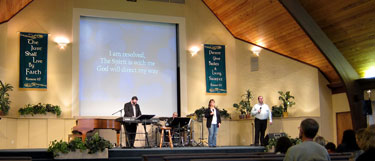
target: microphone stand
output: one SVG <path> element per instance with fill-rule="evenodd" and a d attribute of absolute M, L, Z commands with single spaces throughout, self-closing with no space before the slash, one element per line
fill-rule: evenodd
<path fill-rule="evenodd" d="M 120 127 L 120 140 L 119 143 L 120 141 L 119 145 L 120 143 L 119 147 L 122 148 L 122 130 Z M 119 110 L 112 114 L 113 115 L 114 115 L 120 112 L 120 117 L 123 117 L 123 114 L 122 113 L 124 109 L 123 108 Z M 121 124 L 122 126 L 122 122 L 120 122 Z"/>
<path fill-rule="evenodd" d="M 122 113 L 122 111 L 125 109 L 121 109 L 112 114 L 113 115 L 114 115 L 120 112 L 121 114 L 121 118 L 123 116 Z"/>

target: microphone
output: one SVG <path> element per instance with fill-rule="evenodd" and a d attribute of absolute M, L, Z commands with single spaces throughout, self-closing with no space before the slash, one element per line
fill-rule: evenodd
<path fill-rule="evenodd" d="M 260 114 L 262 107 L 261 105 L 258 113 L 259 114 Z"/>

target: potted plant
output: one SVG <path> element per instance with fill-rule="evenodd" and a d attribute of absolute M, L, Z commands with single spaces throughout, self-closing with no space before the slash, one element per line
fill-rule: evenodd
<path fill-rule="evenodd" d="M 223 118 L 227 118 L 231 119 L 230 115 L 231 114 L 226 111 L 228 110 L 223 109 L 219 109 L 220 116 Z"/>
<path fill-rule="evenodd" d="M 233 107 L 238 111 L 241 113 L 240 118 L 241 119 L 245 118 L 250 118 L 251 114 L 251 108 L 252 110 L 251 101 L 253 98 L 253 93 L 248 89 L 245 94 L 241 95 L 241 100 L 238 104 L 236 103 L 233 104 Z"/>
<path fill-rule="evenodd" d="M 207 109 L 206 107 L 202 106 L 202 107 L 196 110 L 195 110 L 194 114 L 195 114 L 198 120 L 198 121 L 202 121 L 204 116 L 205 112 Z M 228 110 L 222 109 L 218 109 L 221 117 L 223 118 L 227 118 L 231 119 L 230 114 L 226 111 Z"/>
<path fill-rule="evenodd" d="M 280 104 L 279 106 L 275 105 L 273 106 L 272 107 L 272 116 L 275 117 L 282 117 L 283 115 L 283 108 Z"/>
<path fill-rule="evenodd" d="M 202 107 L 196 110 L 195 110 L 194 114 L 196 115 L 198 121 L 202 121 L 203 119 L 204 114 L 206 109 L 203 105 Z"/>
<path fill-rule="evenodd" d="M 64 141 L 60 140 L 61 141 L 54 140 L 49 146 L 47 151 L 51 153 L 55 159 L 101 159 L 108 158 L 108 149 L 113 148 L 112 144 L 108 141 L 99 136 L 96 132 L 92 137 L 86 138 L 85 142 L 82 141 L 81 138 L 76 138 L 68 143 Z"/>
<path fill-rule="evenodd" d="M 268 144 L 266 146 L 266 151 L 269 152 L 275 152 L 275 148 L 277 144 L 279 138 L 272 138 L 268 140 Z M 302 143 L 302 140 L 299 138 L 291 138 L 291 136 L 288 136 L 289 140 L 291 141 L 292 145 L 296 145 Z"/>
<path fill-rule="evenodd" d="M 278 91 L 279 95 L 280 93 L 279 100 L 283 101 L 282 102 L 283 110 L 283 115 L 284 117 L 288 117 L 288 115 L 287 111 L 288 107 L 293 107 L 291 106 L 295 105 L 294 98 L 295 97 L 290 94 L 290 91 L 286 91 L 285 93 L 282 91 Z"/>
<path fill-rule="evenodd" d="M 9 85 L 11 84 L 3 83 L 0 79 L 0 115 L 7 115 L 9 111 L 10 107 L 11 100 L 10 102 L 9 97 L 9 93 L 7 92 L 12 91 L 13 91 L 13 86 Z"/>
<path fill-rule="evenodd" d="M 24 106 L 25 107 L 19 109 L 18 111 L 21 116 L 28 117 L 33 117 L 34 115 L 38 115 L 42 117 L 47 115 L 49 112 L 50 114 L 54 115 L 49 117 L 53 117 L 60 116 L 61 114 L 61 109 L 58 105 L 46 104 L 39 103 L 34 105 L 32 104 L 28 104 Z"/>

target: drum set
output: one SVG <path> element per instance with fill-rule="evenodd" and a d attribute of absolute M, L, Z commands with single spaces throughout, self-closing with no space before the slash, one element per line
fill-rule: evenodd
<path fill-rule="evenodd" d="M 152 124 L 152 125 L 149 138 L 151 138 L 150 141 L 150 145 L 153 147 L 158 147 L 160 143 L 160 136 L 162 131 L 161 127 L 171 127 L 171 137 L 173 144 L 174 147 L 190 147 L 203 146 L 208 143 L 207 142 L 203 135 L 204 126 L 203 125 L 203 121 L 198 121 L 199 123 L 201 122 L 200 133 L 201 135 L 197 142 L 195 141 L 194 132 L 194 125 L 199 125 L 192 119 L 188 117 L 178 117 L 174 118 L 166 117 L 161 117 L 159 118 L 160 122 L 156 124 Z M 163 146 L 168 146 L 169 138 L 168 136 L 164 136 Z M 167 133 L 166 131 L 163 133 Z"/>

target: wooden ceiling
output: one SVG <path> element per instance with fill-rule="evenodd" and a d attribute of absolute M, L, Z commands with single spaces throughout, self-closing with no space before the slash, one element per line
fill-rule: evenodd
<path fill-rule="evenodd" d="M 273 0 L 202 0 L 211 10 L 231 33 L 235 37 L 250 43 L 258 45 L 283 55 L 316 67 L 322 72 L 331 83 L 340 83 L 341 79 L 333 67 L 323 54 L 319 50 L 293 18 L 279 1 Z"/>
<path fill-rule="evenodd" d="M 31 0 L 0 0 L 0 24 L 6 22 L 10 19 L 16 14 L 30 3 L 33 1 Z"/>
<path fill-rule="evenodd" d="M 372 67 L 375 67 L 375 0 L 299 0 L 301 4 L 309 14 L 331 40 L 361 77 L 365 77 L 365 71 Z"/>

